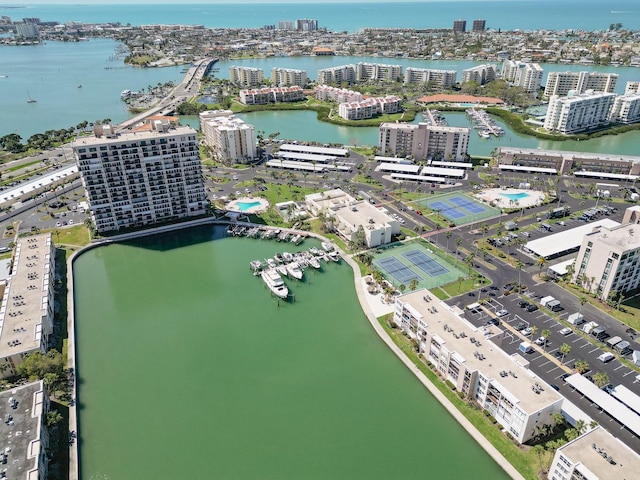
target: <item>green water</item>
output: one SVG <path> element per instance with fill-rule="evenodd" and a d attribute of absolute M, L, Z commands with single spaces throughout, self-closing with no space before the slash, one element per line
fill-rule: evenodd
<path fill-rule="evenodd" d="M 434 399 L 377 337 L 359 307 L 354 293 L 352 271 L 345 263 L 324 265 L 322 272 L 309 272 L 310 283 L 287 281 L 297 300 L 278 307 L 258 277 L 251 276 L 248 263 L 294 247 L 270 241 L 230 238 L 221 240 L 222 230 L 206 227 L 130 243 L 105 246 L 83 253 L 74 264 L 78 356 L 81 478 L 140 479 L 164 478 L 277 479 L 330 479 L 451 478 L 498 479 L 509 478 Z"/>

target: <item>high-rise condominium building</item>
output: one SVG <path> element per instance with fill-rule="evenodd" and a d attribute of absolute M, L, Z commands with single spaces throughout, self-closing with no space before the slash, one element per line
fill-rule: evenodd
<path fill-rule="evenodd" d="M 547 98 L 553 95 L 564 96 L 568 95 L 570 91 L 580 94 L 584 93 L 588 90 L 592 90 L 596 92 L 601 92 L 614 93 L 616 85 L 619 75 L 614 73 L 607 73 L 582 71 L 580 72 L 549 72 L 546 83 L 544 93 Z"/>
<path fill-rule="evenodd" d="M 417 124 L 383 123 L 379 128 L 379 151 L 384 155 L 412 156 L 416 160 L 432 159 L 436 158 L 453 161 L 464 161 L 467 157 L 469 138 L 469 128 L 462 127 L 439 126 L 423 123 Z"/>
<path fill-rule="evenodd" d="M 280 68 L 274 67 L 271 72 L 271 81 L 273 86 L 292 86 L 296 85 L 304 88 L 308 82 L 307 72 L 303 70 Z"/>
<path fill-rule="evenodd" d="M 551 131 L 556 131 L 567 134 L 580 132 L 604 126 L 609 123 L 609 115 L 616 95 L 612 93 L 596 93 L 588 91 L 583 94 L 564 97 L 553 96 L 549 101 L 548 108 L 544 124 L 545 129 Z"/>
<path fill-rule="evenodd" d="M 457 33 L 464 33 L 466 30 L 466 20 L 455 20 L 453 24 L 453 31 Z"/>
<path fill-rule="evenodd" d="M 418 68 L 409 67 L 405 69 L 404 82 L 405 85 L 420 83 L 421 84 L 432 84 L 438 87 L 446 89 L 453 87 L 456 83 L 457 79 L 457 72 L 454 70 L 438 70 Z"/>
<path fill-rule="evenodd" d="M 229 78 L 232 83 L 250 87 L 262 85 L 264 80 L 264 73 L 262 69 L 250 67 L 232 66 L 229 69 Z"/>
<path fill-rule="evenodd" d="M 628 124 L 640 122 L 640 93 L 634 93 L 632 94 L 628 94 L 616 96 L 610 114 L 610 121 L 612 122 Z"/>
<path fill-rule="evenodd" d="M 26 39 L 35 39 L 39 38 L 39 31 L 37 25 L 33 23 L 19 23 L 15 24 L 16 30 L 16 36 Z"/>
<path fill-rule="evenodd" d="M 234 116 L 231 110 L 217 110 L 215 111 L 206 111 L 199 114 L 201 128 L 204 138 L 204 143 L 211 148 L 216 159 L 225 163 L 245 163 L 256 158 L 257 154 L 255 127 Z"/>
<path fill-rule="evenodd" d="M 163 121 L 152 122 L 152 131 L 122 133 L 116 134 L 110 125 L 99 125 L 94 129 L 95 137 L 84 137 L 74 142 L 73 149 L 87 194 L 93 220 L 97 231 L 104 232 L 144 226 L 204 214 L 206 210 L 206 199 L 196 130 L 187 126 L 172 127 Z"/>
<path fill-rule="evenodd" d="M 508 60 L 504 60 L 501 75 L 503 80 L 514 86 L 522 87 L 528 93 L 537 96 L 539 92 L 543 74 L 543 70 L 538 63 L 530 63 Z"/>
<path fill-rule="evenodd" d="M 473 20 L 472 29 L 473 32 L 484 32 L 484 31 L 486 27 L 486 21 L 483 19 L 475 19 L 477 20 Z"/>
<path fill-rule="evenodd" d="M 318 30 L 318 24 L 317 20 L 313 19 L 298 19 L 295 23 L 297 32 L 298 31 L 313 31 Z"/>
<path fill-rule="evenodd" d="M 479 85 L 483 85 L 487 83 L 496 79 L 496 70 L 494 66 L 489 64 L 479 66 L 466 69 L 462 71 L 462 83 L 470 82 L 471 81 L 475 82 Z"/>

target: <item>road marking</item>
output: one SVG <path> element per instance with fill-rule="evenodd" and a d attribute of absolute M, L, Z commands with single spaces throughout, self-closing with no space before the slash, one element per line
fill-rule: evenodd
<path fill-rule="evenodd" d="M 635 371 L 631 370 L 630 370 L 625 374 L 622 376 L 626 377 L 628 375 L 635 373 Z"/>
<path fill-rule="evenodd" d="M 583 338 L 579 337 L 575 340 L 571 342 L 574 343 L 575 343 L 582 340 L 582 339 Z"/>
<path fill-rule="evenodd" d="M 591 350 L 587 353 L 592 353 L 598 351 L 599 349 L 600 348 L 595 348 Z"/>
<path fill-rule="evenodd" d="M 549 360 L 547 360 L 547 361 L 539 365 L 539 367 L 542 367 L 552 362 Z"/>
<path fill-rule="evenodd" d="M 546 372 L 548 374 L 552 372 L 558 368 L 560 367 L 555 366 L 557 367 L 552 368 L 552 369 Z"/>
<path fill-rule="evenodd" d="M 584 348 L 588 346 L 592 346 L 591 345 L 590 343 L 585 343 L 585 344 L 580 347 L 580 348 Z"/>
<path fill-rule="evenodd" d="M 625 367 L 622 363 L 621 365 L 614 369 L 614 371 L 616 371 L 620 369 L 620 368 L 624 368 Z"/>

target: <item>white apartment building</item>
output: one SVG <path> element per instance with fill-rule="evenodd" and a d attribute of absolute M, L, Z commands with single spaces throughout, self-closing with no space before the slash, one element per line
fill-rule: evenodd
<path fill-rule="evenodd" d="M 362 227 L 367 247 L 371 248 L 391 242 L 392 236 L 400 233 L 400 223 L 384 211 L 365 201 L 359 201 L 340 189 L 335 189 L 319 193 L 310 194 L 305 197 L 306 204 L 314 215 L 322 212 L 334 218 L 334 226 L 337 232 L 348 241 L 355 240 L 356 232 Z"/>
<path fill-rule="evenodd" d="M 457 71 L 453 70 L 439 70 L 409 67 L 405 69 L 404 80 L 404 85 L 417 84 L 432 84 L 435 86 L 445 89 L 453 87 L 457 81 Z"/>
<path fill-rule="evenodd" d="M 627 94 L 640 93 L 640 81 L 628 81 L 625 86 L 625 94 Z"/>
<path fill-rule="evenodd" d="M 503 80 L 514 86 L 522 87 L 526 92 L 535 96 L 539 94 L 540 87 L 543 75 L 543 70 L 538 63 L 530 63 L 518 61 L 506 60 L 503 63 L 501 75 Z"/>
<path fill-rule="evenodd" d="M 640 472 L 640 456 L 625 444 L 608 432 L 602 426 L 597 426 L 572 441 L 565 444 L 557 449 L 547 477 L 550 480 L 616 480 L 637 478 L 638 472 Z"/>
<path fill-rule="evenodd" d="M 544 129 L 551 131 L 555 131 L 568 134 L 581 132 L 605 126 L 609 124 L 609 115 L 616 95 L 611 93 L 595 93 L 588 90 L 586 93 L 564 97 L 553 96 L 549 101 L 548 108 L 544 123 Z"/>
<path fill-rule="evenodd" d="M 314 89 L 315 98 L 321 101 L 329 101 L 339 103 L 359 102 L 363 100 L 363 95 L 359 92 L 346 89 L 343 89 L 327 85 L 317 85 Z"/>
<path fill-rule="evenodd" d="M 25 355 L 34 352 L 47 352 L 49 337 L 53 330 L 54 304 L 55 252 L 51 233 L 19 238 L 15 247 L 14 262 L 3 296 L 0 311 L 0 376 L 5 378 L 17 375 L 17 368 L 23 361 Z"/>
<path fill-rule="evenodd" d="M 582 71 L 580 72 L 549 72 L 547 78 L 544 91 L 544 97 L 550 97 L 554 95 L 563 96 L 568 95 L 570 91 L 580 94 L 584 93 L 588 90 L 592 90 L 598 92 L 614 93 L 619 75 L 614 73 L 606 73 Z"/>
<path fill-rule="evenodd" d="M 196 130 L 187 126 L 171 127 L 160 122 L 153 122 L 151 131 L 122 133 L 116 134 L 110 125 L 99 125 L 94 128 L 95 137 L 83 137 L 73 143 L 73 150 L 87 194 L 93 221 L 98 232 L 116 231 L 122 229 L 138 227 L 205 214 L 207 205 Z"/>
<path fill-rule="evenodd" d="M 427 290 L 419 290 L 396 298 L 393 321 L 418 343 L 419 350 L 442 378 L 452 383 L 464 397 L 477 403 L 480 409 L 488 411 L 506 431 L 520 443 L 524 443 L 534 436 L 540 426 L 553 424 L 552 413 L 560 413 L 563 398 L 558 392 L 547 386 L 530 371 L 520 366 L 525 361 L 517 354 L 509 357 L 493 340 L 500 341 L 503 332 L 495 327 L 475 327 L 454 312 L 454 308 L 439 300 Z"/>
<path fill-rule="evenodd" d="M 487 83 L 496 79 L 496 71 L 495 66 L 488 64 L 478 66 L 467 69 L 462 71 L 462 78 L 461 83 L 464 83 L 472 81 L 479 85 L 483 85 Z"/>
<path fill-rule="evenodd" d="M 464 161 L 468 158 L 469 128 L 431 125 L 424 123 L 416 124 L 384 123 L 379 126 L 379 150 L 383 155 L 410 156 L 417 160 L 442 159 L 452 161 Z"/>
<path fill-rule="evenodd" d="M 628 124 L 640 122 L 640 93 L 635 93 L 631 94 L 627 94 L 616 96 L 611 110 L 610 117 L 611 122 L 623 123 Z"/>
<path fill-rule="evenodd" d="M 26 39 L 35 39 L 39 38 L 39 30 L 36 24 L 30 23 L 15 23 L 16 31 L 16 36 Z"/>
<path fill-rule="evenodd" d="M 356 68 L 354 64 L 339 66 L 318 70 L 317 83 L 318 85 L 331 84 L 342 84 L 340 83 L 352 84 L 356 84 Z"/>
<path fill-rule="evenodd" d="M 318 30 L 318 21 L 315 19 L 297 19 L 295 22 L 295 26 L 297 31 L 314 31 Z"/>
<path fill-rule="evenodd" d="M 243 86 L 252 87 L 262 85 L 264 82 L 264 73 L 262 69 L 250 67 L 236 66 L 231 66 L 229 69 L 229 80 L 233 83 Z"/>
<path fill-rule="evenodd" d="M 294 23 L 291 21 L 284 21 L 284 20 L 278 22 L 278 30 L 293 30 L 294 28 Z"/>
<path fill-rule="evenodd" d="M 358 102 L 343 103 L 339 104 L 338 113 L 340 117 L 346 120 L 358 120 L 367 119 L 379 114 L 389 114 L 396 113 L 401 110 L 401 104 L 402 100 L 396 96 L 388 96 L 384 97 L 369 98 Z"/>
<path fill-rule="evenodd" d="M 365 82 L 370 80 L 377 81 L 399 81 L 402 76 L 402 67 L 399 65 L 392 65 L 369 63 L 360 62 L 356 66 L 356 77 L 359 82 Z"/>
<path fill-rule="evenodd" d="M 246 105 L 255 105 L 282 102 L 290 102 L 299 101 L 304 99 L 304 93 L 301 87 L 297 86 L 292 86 L 290 87 L 272 87 L 257 89 L 242 90 L 239 92 L 240 102 Z"/>
<path fill-rule="evenodd" d="M 271 72 L 271 81 L 273 86 L 278 86 L 282 87 L 289 86 L 299 86 L 304 89 L 308 82 L 307 72 L 303 70 L 282 68 L 274 67 Z"/>
<path fill-rule="evenodd" d="M 640 287 L 640 224 L 622 224 L 616 227 L 608 228 L 601 226 L 583 237 L 582 243 L 575 262 L 575 271 L 571 281 L 582 286 L 602 299 L 607 300 L 610 294 L 618 293 L 622 294 Z"/>
<path fill-rule="evenodd" d="M 257 146 L 255 129 L 253 125 L 246 123 L 241 119 L 234 116 L 231 110 L 217 110 L 215 111 L 206 111 L 199 114 L 201 128 L 205 145 L 211 147 L 216 158 L 224 163 L 245 163 L 257 157 Z"/>

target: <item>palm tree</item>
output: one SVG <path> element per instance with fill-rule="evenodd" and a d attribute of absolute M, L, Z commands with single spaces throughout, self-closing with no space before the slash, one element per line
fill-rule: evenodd
<path fill-rule="evenodd" d="M 547 329 L 543 329 L 545 330 L 542 330 L 542 335 L 544 338 L 543 350 L 544 349 L 546 351 L 547 342 L 551 335 L 551 330 Z"/>
<path fill-rule="evenodd" d="M 452 233 L 451 231 L 447 231 L 445 234 L 445 236 L 447 240 L 446 247 L 447 252 L 448 250 L 448 244 L 450 237 L 451 239 Z"/>
<path fill-rule="evenodd" d="M 521 261 L 517 261 L 515 265 L 515 267 L 518 271 L 518 290 L 520 290 L 521 284 L 521 273 L 523 266 L 524 268 L 524 263 Z"/>
<path fill-rule="evenodd" d="M 462 282 L 464 281 L 464 277 L 463 276 L 459 276 L 457 280 L 458 280 L 458 292 L 460 292 Z"/>
<path fill-rule="evenodd" d="M 598 372 L 593 375 L 593 382 L 598 388 L 602 388 L 606 385 L 609 384 L 609 379 L 608 375 L 604 372 Z"/>
<path fill-rule="evenodd" d="M 398 288 L 402 294 L 403 293 L 406 289 L 406 285 L 404 284 L 400 284 Z"/>
<path fill-rule="evenodd" d="M 574 367 L 578 373 L 582 374 L 588 371 L 589 369 L 589 364 L 586 360 L 582 359 L 579 359 L 574 363 Z"/>
<path fill-rule="evenodd" d="M 532 327 L 531 325 L 530 339 L 534 339 L 533 338 L 537 332 L 538 331 L 538 327 L 534 325 Z"/>
<path fill-rule="evenodd" d="M 540 257 L 537 262 L 539 268 L 539 272 L 540 274 L 542 270 L 546 263 L 546 259 L 544 257 Z"/>
<path fill-rule="evenodd" d="M 560 346 L 559 350 L 562 355 L 562 358 L 561 363 L 564 363 L 564 360 L 567 354 L 568 355 L 571 351 L 571 345 L 567 344 L 568 343 L 564 343 Z"/>
<path fill-rule="evenodd" d="M 584 304 L 587 303 L 587 297 L 585 296 L 580 296 L 579 299 L 580 306 L 578 314 L 579 313 L 581 313 L 581 310 Z"/>
<path fill-rule="evenodd" d="M 412 291 L 415 291 L 419 283 L 417 279 L 415 278 L 414 278 L 410 281 L 409 285 L 409 289 Z"/>

